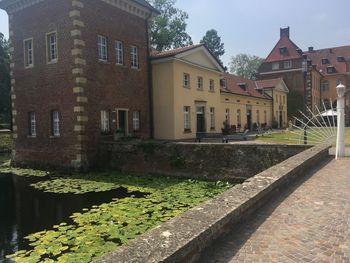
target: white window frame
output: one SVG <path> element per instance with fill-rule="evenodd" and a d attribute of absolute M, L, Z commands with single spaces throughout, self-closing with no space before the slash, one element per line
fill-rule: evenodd
<path fill-rule="evenodd" d="M 135 69 L 139 69 L 139 65 L 138 52 L 138 48 L 135 46 L 131 46 L 131 52 L 130 50 L 131 58 L 130 56 L 131 60 L 131 68 Z"/>
<path fill-rule="evenodd" d="M 107 62 L 108 60 L 108 42 L 107 37 L 106 37 L 102 35 L 97 35 L 98 53 L 98 60 L 102 62 Z"/>
<path fill-rule="evenodd" d="M 46 34 L 46 49 L 47 63 L 56 63 L 58 60 L 58 50 L 57 37 L 57 33 L 58 32 L 54 31 Z M 53 39 L 50 37 L 54 36 L 54 38 Z"/>
<path fill-rule="evenodd" d="M 36 113 L 34 111 L 30 111 L 32 112 L 29 112 L 29 126 L 30 124 L 29 131 L 29 136 L 32 137 L 36 137 L 37 135 L 37 131 L 36 127 L 37 129 Z"/>
<path fill-rule="evenodd" d="M 215 122 L 215 109 L 216 108 L 212 107 L 210 109 L 210 128 L 211 130 L 215 130 L 215 125 L 216 127 Z"/>
<path fill-rule="evenodd" d="M 183 87 L 188 88 L 190 88 L 190 74 L 186 73 L 183 73 Z"/>
<path fill-rule="evenodd" d="M 141 127 L 140 126 L 140 111 L 134 111 L 133 114 L 133 130 L 136 131 L 140 131 Z"/>
<path fill-rule="evenodd" d="M 26 68 L 30 68 L 34 67 L 34 57 L 33 38 L 23 39 L 24 49 L 24 67 Z M 30 49 L 29 47 L 27 43 L 30 43 Z"/>
<path fill-rule="evenodd" d="M 279 62 L 273 62 L 272 65 L 272 70 L 279 70 L 280 69 L 280 65 Z"/>
<path fill-rule="evenodd" d="M 58 111 L 56 110 L 55 110 L 51 112 L 52 130 L 52 136 L 57 137 L 61 136 L 60 135 L 60 116 Z"/>
<path fill-rule="evenodd" d="M 284 69 L 288 69 L 292 68 L 292 61 L 290 60 L 286 60 L 288 61 L 284 61 Z"/>
<path fill-rule="evenodd" d="M 268 111 L 264 110 L 264 122 L 267 126 L 267 112 Z"/>
<path fill-rule="evenodd" d="M 197 77 L 197 89 L 199 90 L 203 90 L 203 77 L 199 77 L 201 76 Z"/>
<path fill-rule="evenodd" d="M 109 133 L 110 131 L 110 111 L 106 110 L 101 110 L 101 124 L 100 122 L 101 128 L 101 132 L 104 133 Z"/>
<path fill-rule="evenodd" d="M 186 132 L 191 131 L 191 107 L 189 106 L 185 106 L 183 107 L 184 117 L 184 131 Z"/>
<path fill-rule="evenodd" d="M 124 65 L 124 46 L 122 41 L 116 41 L 115 44 L 116 60 L 116 64 L 119 65 Z"/>
<path fill-rule="evenodd" d="M 209 82 L 209 91 L 213 92 L 215 89 L 215 81 L 212 79 L 210 79 Z"/>

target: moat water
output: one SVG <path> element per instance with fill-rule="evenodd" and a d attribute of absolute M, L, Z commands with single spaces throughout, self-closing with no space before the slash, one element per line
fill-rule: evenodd
<path fill-rule="evenodd" d="M 116 190 L 100 193 L 89 193 L 81 195 L 67 194 L 55 194 L 39 191 L 30 186 L 30 184 L 43 180 L 43 178 L 30 178 L 11 175 L 0 175 L 0 263 L 5 263 L 12 262 L 4 257 L 20 250 L 28 248 L 28 244 L 24 238 L 29 234 L 47 229 L 51 229 L 53 225 L 65 222 L 71 222 L 69 216 L 76 212 L 81 212 L 83 208 L 87 208 L 104 203 L 109 202 L 114 198 L 124 198 L 130 195 L 124 187 Z"/>

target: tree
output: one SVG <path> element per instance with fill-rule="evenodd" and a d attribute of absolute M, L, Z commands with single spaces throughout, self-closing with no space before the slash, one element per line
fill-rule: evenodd
<path fill-rule="evenodd" d="M 0 127 L 3 122 L 8 123 L 10 123 L 10 113 L 11 109 L 10 92 L 10 65 L 9 67 L 10 62 L 8 48 L 8 42 L 4 37 L 4 36 L 1 32 L 0 35 Z"/>
<path fill-rule="evenodd" d="M 191 45 L 193 44 L 191 37 L 186 33 L 186 28 L 187 26 L 186 21 L 188 18 L 188 14 L 174 6 L 176 1 L 177 0 L 150 0 L 151 4 L 162 14 L 156 17 L 151 25 L 151 43 L 154 48 L 159 51 Z"/>
<path fill-rule="evenodd" d="M 210 29 L 212 30 L 208 30 L 203 38 L 200 42 L 200 43 L 204 43 L 211 52 L 218 58 L 223 55 L 224 55 L 225 52 L 224 45 L 221 41 L 221 37 L 219 35 L 218 37 L 218 32 L 214 29 Z"/>
<path fill-rule="evenodd" d="M 239 54 L 235 56 L 234 55 L 231 59 L 230 66 L 230 72 L 247 79 L 255 80 L 257 78 L 255 77 L 259 67 L 264 60 L 264 59 L 261 58 L 253 55 L 243 54 Z"/>

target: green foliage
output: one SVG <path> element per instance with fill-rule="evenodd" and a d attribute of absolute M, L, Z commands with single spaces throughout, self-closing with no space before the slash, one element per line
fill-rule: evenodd
<path fill-rule="evenodd" d="M 10 123 L 10 113 L 11 109 L 10 94 L 10 65 L 9 50 L 8 52 L 9 47 L 8 42 L 4 37 L 4 36 L 1 32 L 0 35 L 0 123 Z"/>
<path fill-rule="evenodd" d="M 259 67 L 264 60 L 265 59 L 259 58 L 259 57 L 246 54 L 239 54 L 235 56 L 234 55 L 231 59 L 230 66 L 230 72 L 237 75 L 247 79 L 255 80 L 257 78 L 255 77 Z"/>
<path fill-rule="evenodd" d="M 182 180 L 160 177 L 140 177 L 115 174 L 100 174 L 74 175 L 75 178 L 85 179 L 110 184 L 119 185 L 125 187 L 130 191 L 137 191 L 151 193 L 141 198 L 130 197 L 123 199 L 115 199 L 111 202 L 96 206 L 89 209 L 84 209 L 82 213 L 75 213 L 71 216 L 73 223 L 69 225 L 65 223 L 53 226 L 52 230 L 46 230 L 32 234 L 26 237 L 30 244 L 30 249 L 20 251 L 8 257 L 20 263 L 25 262 L 89 262 L 153 228 L 224 191 L 232 185 L 221 182 L 214 183 L 191 180 Z M 69 183 L 68 188 L 73 185 Z"/>
<path fill-rule="evenodd" d="M 7 165 L 8 166 L 0 166 L 0 174 L 13 174 L 19 176 L 29 177 L 33 176 L 38 177 L 44 177 L 49 175 L 53 175 L 52 173 L 45 171 L 38 170 L 32 169 L 18 168 Z"/>
<path fill-rule="evenodd" d="M 211 52 L 219 59 L 219 57 L 225 54 L 224 43 L 221 42 L 221 38 L 218 34 L 218 32 L 214 29 L 210 29 L 212 30 L 208 30 L 205 35 L 200 42 L 200 43 L 204 43 Z"/>
<path fill-rule="evenodd" d="M 0 134 L 0 149 L 12 149 L 12 142 L 13 144 L 12 138 L 10 134 Z"/>
<path fill-rule="evenodd" d="M 186 21 L 188 18 L 188 14 L 185 12 L 175 7 L 176 0 L 151 0 L 150 2 L 161 14 L 155 18 L 151 26 L 151 43 L 154 48 L 159 51 L 191 45 L 193 44 L 191 37 L 186 33 L 186 28 L 187 26 Z"/>

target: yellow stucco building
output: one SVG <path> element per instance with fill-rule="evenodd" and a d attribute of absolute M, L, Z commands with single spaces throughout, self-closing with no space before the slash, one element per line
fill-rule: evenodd
<path fill-rule="evenodd" d="M 203 44 L 188 47 L 157 53 L 152 56 L 152 81 L 153 125 L 155 139 L 176 140 L 190 139 L 195 138 L 197 132 L 213 133 L 220 134 L 224 127 L 230 127 L 232 131 L 236 132 L 259 127 L 271 127 L 275 119 L 279 127 L 287 127 L 287 97 L 288 89 L 282 79 L 278 79 L 265 85 L 249 80 L 243 79 L 233 75 L 224 73 L 224 69 L 221 64 Z M 277 95 L 278 102 L 275 102 L 274 95 Z"/>

